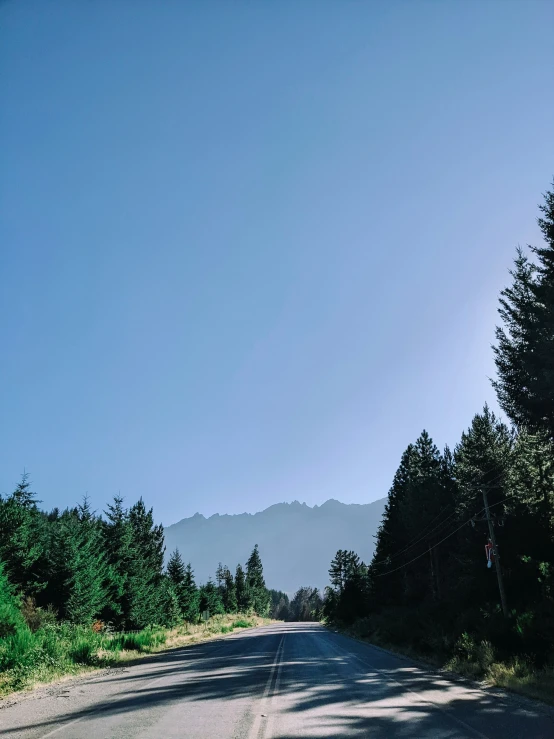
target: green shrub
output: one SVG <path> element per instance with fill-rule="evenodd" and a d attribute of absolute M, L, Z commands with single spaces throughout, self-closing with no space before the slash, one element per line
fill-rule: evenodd
<path fill-rule="evenodd" d="M 20 605 L 19 598 L 15 595 L 4 571 L 3 563 L 0 560 L 0 638 L 3 639 L 14 635 L 19 630 L 25 627 L 25 623 L 20 610 Z"/>
<path fill-rule="evenodd" d="M 232 628 L 247 628 L 253 626 L 252 622 L 245 620 L 247 619 L 240 618 L 238 619 L 232 623 Z"/>

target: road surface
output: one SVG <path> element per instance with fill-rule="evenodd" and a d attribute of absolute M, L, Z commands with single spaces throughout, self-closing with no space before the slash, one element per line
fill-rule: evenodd
<path fill-rule="evenodd" d="M 0 710 L 0 737 L 19 739 L 181 739 L 296 739 L 302 737 L 354 737 L 418 739 L 554 739 L 554 719 L 531 702 L 499 697 L 460 681 L 453 681 L 396 656 L 329 631 L 317 624 L 283 624 L 244 631 L 219 640 L 164 652 L 133 666 L 110 670 L 75 681 L 43 688 Z"/>

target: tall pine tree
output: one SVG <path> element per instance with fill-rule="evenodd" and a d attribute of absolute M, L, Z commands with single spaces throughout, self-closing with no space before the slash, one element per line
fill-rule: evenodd
<path fill-rule="evenodd" d="M 263 567 L 259 551 L 258 545 L 256 544 L 247 562 L 246 569 L 246 586 L 249 596 L 251 606 L 258 615 L 265 616 L 269 613 L 270 599 L 269 593 L 265 585 L 265 581 L 263 575 Z"/>
<path fill-rule="evenodd" d="M 497 344 L 494 348 L 498 378 L 493 384 L 497 392 L 500 405 L 514 423 L 531 431 L 544 433 L 554 442 L 554 191 L 546 192 L 544 204 L 540 206 L 543 216 L 537 220 L 544 238 L 544 245 L 531 248 L 537 262 L 533 263 L 519 249 L 512 272 L 512 286 L 501 292 L 499 313 L 504 324 L 496 329 Z"/>

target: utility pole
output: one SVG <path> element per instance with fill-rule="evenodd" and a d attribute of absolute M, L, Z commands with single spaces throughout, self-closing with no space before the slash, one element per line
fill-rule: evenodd
<path fill-rule="evenodd" d="M 430 541 L 428 543 L 428 549 L 430 557 L 431 573 L 431 577 L 433 596 L 434 600 L 437 600 L 437 594 L 436 581 L 434 563 L 433 556 L 433 552 Z"/>
<path fill-rule="evenodd" d="M 506 597 L 500 564 L 500 558 L 496 541 L 493 523 L 490 514 L 486 489 L 484 486 L 482 489 L 484 504 L 489 530 L 490 538 L 493 548 L 494 560 L 498 583 L 499 590 L 502 609 L 504 617 L 508 618 L 508 611 Z"/>

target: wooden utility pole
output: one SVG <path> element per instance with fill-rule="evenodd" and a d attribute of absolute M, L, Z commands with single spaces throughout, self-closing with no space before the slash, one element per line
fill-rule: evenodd
<path fill-rule="evenodd" d="M 428 549 L 430 557 L 431 575 L 432 588 L 433 596 L 434 600 L 437 600 L 437 592 L 436 583 L 435 570 L 434 565 L 433 552 L 430 541 L 428 543 Z"/>
<path fill-rule="evenodd" d="M 508 618 L 508 611 L 506 597 L 500 564 L 500 558 L 496 541 L 493 523 L 490 514 L 486 489 L 483 487 L 482 489 L 484 504 L 489 530 L 490 538 L 493 548 L 494 561 L 497 577 L 501 603 L 501 605 L 504 617 Z"/>

